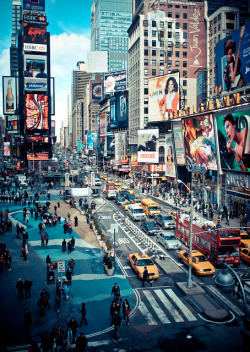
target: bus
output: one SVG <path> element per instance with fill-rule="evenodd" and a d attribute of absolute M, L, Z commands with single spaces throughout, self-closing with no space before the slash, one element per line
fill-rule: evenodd
<path fill-rule="evenodd" d="M 141 207 L 142 207 L 146 215 L 146 216 L 150 217 L 154 217 L 154 215 L 160 213 L 160 211 L 159 204 L 154 201 L 150 199 L 142 199 L 141 203 Z"/>
<path fill-rule="evenodd" d="M 200 224 L 203 222 L 199 219 L 199 224 L 193 222 L 192 230 L 193 236 L 192 244 L 192 248 L 197 250 L 206 256 L 208 260 L 212 262 L 216 265 L 222 264 L 217 260 L 223 261 L 225 260 L 227 264 L 231 264 L 234 266 L 238 266 L 240 263 L 240 249 L 241 239 L 240 230 L 231 228 L 225 229 L 218 229 L 210 227 Z M 190 223 L 189 218 L 177 215 L 176 218 L 176 236 L 181 242 L 187 246 L 189 246 Z"/>

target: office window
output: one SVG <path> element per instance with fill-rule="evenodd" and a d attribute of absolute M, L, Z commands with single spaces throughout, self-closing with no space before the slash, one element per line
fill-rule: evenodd
<path fill-rule="evenodd" d="M 183 77 L 186 78 L 187 78 L 187 71 L 185 70 L 183 70 Z"/>
<path fill-rule="evenodd" d="M 155 37 L 157 36 L 157 32 L 156 31 L 152 31 L 152 37 L 156 38 Z"/>
<path fill-rule="evenodd" d="M 168 28 L 171 29 L 172 27 L 172 22 L 168 22 Z"/>
<path fill-rule="evenodd" d="M 175 53 L 175 57 L 178 57 L 179 59 L 179 53 L 180 55 L 179 51 L 176 51 Z"/>
<path fill-rule="evenodd" d="M 168 16 L 167 17 L 171 18 L 172 16 L 172 12 L 168 12 Z"/>
<path fill-rule="evenodd" d="M 148 34 L 148 30 L 144 30 L 144 36 L 146 36 L 147 38 Z"/>
<path fill-rule="evenodd" d="M 148 46 L 148 40 L 144 40 L 144 46 Z"/>
<path fill-rule="evenodd" d="M 175 46 L 177 47 L 175 48 L 179 48 L 180 46 L 180 42 L 176 42 Z"/>
<path fill-rule="evenodd" d="M 187 58 L 187 52 L 185 51 L 183 51 L 183 58 Z"/>
<path fill-rule="evenodd" d="M 147 95 L 148 93 L 148 88 L 144 88 L 144 94 Z"/>
<path fill-rule="evenodd" d="M 233 31 L 234 27 L 234 23 L 226 23 L 226 29 L 232 29 Z"/>
<path fill-rule="evenodd" d="M 160 60 L 160 66 L 164 66 L 164 60 Z"/>
<path fill-rule="evenodd" d="M 168 57 L 171 57 L 172 55 L 172 51 L 168 51 L 167 53 Z"/>
<path fill-rule="evenodd" d="M 175 16 L 175 18 L 180 18 L 180 13 L 176 13 Z"/>
<path fill-rule="evenodd" d="M 144 69 L 144 75 L 148 75 L 148 69 Z"/>
<path fill-rule="evenodd" d="M 187 95 L 187 90 L 185 89 L 183 89 L 183 93 L 186 98 Z"/>
<path fill-rule="evenodd" d="M 144 59 L 144 65 L 147 66 L 148 66 L 148 59 Z"/>
<path fill-rule="evenodd" d="M 160 76 L 163 76 L 164 74 L 164 69 L 160 69 Z"/>
<path fill-rule="evenodd" d="M 144 78 L 144 85 L 147 86 L 148 84 L 148 79 L 146 78 Z"/>
<path fill-rule="evenodd" d="M 147 114 L 148 114 L 148 107 L 144 107 L 144 113 Z"/>
<path fill-rule="evenodd" d="M 187 30 L 187 23 L 183 23 L 183 29 L 186 30 Z"/>
<path fill-rule="evenodd" d="M 164 57 L 164 50 L 160 50 L 160 57 Z"/>
<path fill-rule="evenodd" d="M 152 61 L 152 66 L 156 66 L 156 60 L 154 58 Z"/>
<path fill-rule="evenodd" d="M 156 21 L 152 21 L 152 27 L 156 27 Z"/>
<path fill-rule="evenodd" d="M 164 22 L 161 21 L 160 23 L 160 27 L 161 29 L 164 28 Z"/>
<path fill-rule="evenodd" d="M 228 13 L 230 12 L 226 13 L 226 19 L 230 20 L 234 20 L 235 18 L 235 13 Z"/>
<path fill-rule="evenodd" d="M 160 41 L 160 47 L 164 47 L 164 41 Z"/>
<path fill-rule="evenodd" d="M 144 49 L 144 55 L 147 56 L 148 56 L 148 49 Z"/>
<path fill-rule="evenodd" d="M 185 19 L 189 18 L 187 16 L 187 13 L 183 13 L 183 18 Z"/>
<path fill-rule="evenodd" d="M 156 76 L 156 69 L 152 69 L 152 76 Z"/>
<path fill-rule="evenodd" d="M 187 86 L 187 80 L 183 80 L 183 86 Z"/>
<path fill-rule="evenodd" d="M 187 32 L 184 32 L 183 35 L 183 39 L 187 39 Z"/>
<path fill-rule="evenodd" d="M 154 48 L 152 51 L 152 56 L 156 56 L 156 50 Z"/>
<path fill-rule="evenodd" d="M 175 66 L 178 67 L 180 66 L 180 62 L 179 61 L 175 61 Z"/>
<path fill-rule="evenodd" d="M 172 67 L 172 60 L 168 60 L 168 66 L 169 68 Z"/>
<path fill-rule="evenodd" d="M 172 38 L 172 32 L 168 32 L 168 37 L 169 39 Z"/>
<path fill-rule="evenodd" d="M 183 61 L 183 67 L 187 67 L 187 61 Z"/>
<path fill-rule="evenodd" d="M 145 20 L 144 19 L 143 24 L 144 27 L 148 27 L 148 22 L 149 21 Z"/>
<path fill-rule="evenodd" d="M 172 42 L 170 41 L 168 41 L 168 47 L 172 47 Z"/>
<path fill-rule="evenodd" d="M 180 27 L 180 23 L 178 22 L 176 22 L 175 27 L 177 29 L 181 28 Z"/>
<path fill-rule="evenodd" d="M 152 40 L 152 47 L 156 47 L 156 40 Z"/>
<path fill-rule="evenodd" d="M 187 42 L 183 42 L 183 48 L 187 48 Z"/>
<path fill-rule="evenodd" d="M 180 33 L 178 32 L 176 32 L 175 35 L 176 40 L 179 39 L 180 39 Z"/>

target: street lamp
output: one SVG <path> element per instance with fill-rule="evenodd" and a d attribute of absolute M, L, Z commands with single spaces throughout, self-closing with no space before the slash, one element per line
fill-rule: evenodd
<path fill-rule="evenodd" d="M 244 289 L 240 278 L 234 269 L 232 269 L 224 260 L 223 262 L 219 260 L 218 261 L 223 265 L 224 269 L 215 279 L 215 284 L 218 289 L 224 293 L 231 293 L 234 289 L 235 285 L 235 281 L 232 276 L 227 270 L 227 269 L 232 272 L 236 279 L 240 287 L 242 293 L 244 309 L 244 328 L 242 329 L 243 341 L 243 351 L 249 351 L 250 335 L 250 317 L 248 312 L 247 303 L 247 302 Z"/>
<path fill-rule="evenodd" d="M 183 182 L 184 181 L 178 180 L 178 183 L 182 183 L 190 193 L 191 195 L 191 204 L 190 221 L 189 240 L 189 268 L 188 275 L 187 286 L 188 288 L 192 288 L 193 284 L 192 283 L 192 277 L 191 279 L 192 271 L 192 261 L 191 263 L 192 257 L 192 243 L 193 235 L 192 231 L 193 217 L 193 190 L 188 189 L 190 188 Z"/>

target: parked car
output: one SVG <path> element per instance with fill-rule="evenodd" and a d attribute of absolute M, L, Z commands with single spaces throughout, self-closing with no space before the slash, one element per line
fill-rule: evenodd
<path fill-rule="evenodd" d="M 162 245 L 165 249 L 180 249 L 181 244 L 179 240 L 170 232 L 166 231 L 161 231 L 161 232 L 157 234 L 156 241 Z"/>
<path fill-rule="evenodd" d="M 154 222 L 147 221 L 143 221 L 141 224 L 141 229 L 148 235 L 156 235 L 161 231 L 159 226 Z"/>
<path fill-rule="evenodd" d="M 172 229 L 176 227 L 176 223 L 172 216 L 168 214 L 160 213 L 159 214 L 155 214 L 154 218 L 157 224 L 158 224 L 164 229 Z"/>

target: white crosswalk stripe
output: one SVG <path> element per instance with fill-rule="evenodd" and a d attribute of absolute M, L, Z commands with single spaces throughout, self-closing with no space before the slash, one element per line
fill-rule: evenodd
<path fill-rule="evenodd" d="M 172 289 L 165 289 L 165 291 L 174 302 L 181 310 L 182 312 L 186 317 L 189 321 L 193 321 L 197 320 L 187 307 L 186 307 L 176 294 L 174 293 Z"/>
<path fill-rule="evenodd" d="M 140 302 L 139 309 L 147 321 L 149 325 L 158 325 L 158 324 L 154 319 L 152 315 L 147 308 L 143 302 Z"/>
<path fill-rule="evenodd" d="M 173 317 L 176 322 L 183 322 L 184 320 L 180 315 L 175 309 L 174 307 L 167 298 L 161 290 L 155 290 L 155 292 L 160 299 L 163 304 Z"/>
<path fill-rule="evenodd" d="M 144 290 L 143 291 L 143 292 L 155 312 L 160 320 L 162 324 L 166 324 L 170 323 L 169 319 L 166 316 L 164 312 L 160 307 L 156 300 L 153 296 L 150 291 Z"/>

